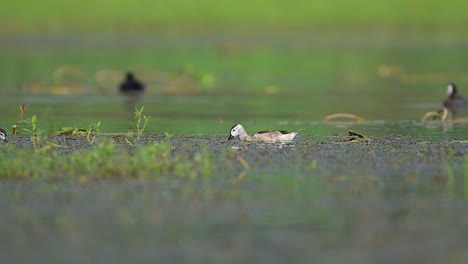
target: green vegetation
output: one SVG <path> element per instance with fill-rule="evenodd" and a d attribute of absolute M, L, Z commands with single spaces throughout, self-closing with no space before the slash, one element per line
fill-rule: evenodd
<path fill-rule="evenodd" d="M 99 132 L 101 123 L 100 121 L 94 124 L 90 124 L 89 127 L 88 131 L 86 133 L 88 142 L 92 145 L 93 143 L 94 145 L 95 138 L 96 140 L 96 136 Z"/>
<path fill-rule="evenodd" d="M 345 26 L 367 24 L 397 24 L 401 25 L 416 24 L 423 24 L 435 25 L 441 23 L 457 23 L 461 25 L 468 19 L 464 14 L 468 7 L 468 3 L 455 0 L 447 1 L 427 0 L 387 0 L 381 1 L 357 0 L 329 1 L 313 1 L 301 0 L 292 2 L 260 0 L 253 1 L 205 0 L 172 1 L 158 0 L 143 0 L 117 3 L 107 0 L 97 2 L 88 0 L 80 1 L 69 1 L 47 0 L 39 2 L 6 0 L 1 3 L 0 13 L 2 30 L 7 32 L 44 30 L 49 31 L 83 30 L 136 31 L 147 31 L 162 30 L 174 28 L 183 29 L 191 29 L 199 27 L 217 27 L 290 26 L 337 25 Z"/>
<path fill-rule="evenodd" d="M 131 146 L 138 145 L 140 144 L 140 140 L 147 126 L 150 116 L 143 115 L 144 107 L 143 105 L 140 109 L 136 108 L 134 109 L 133 116 L 131 123 L 131 126 L 133 126 L 134 130 L 130 131 L 127 133 L 127 137 L 132 138 L 133 138 L 133 142 L 131 142 L 127 139 L 126 138 L 127 143 L 131 145 Z M 142 119 L 144 120 L 142 124 Z"/>
<path fill-rule="evenodd" d="M 38 123 L 37 117 L 36 115 L 32 115 L 31 119 L 27 119 L 23 120 L 24 123 L 30 126 L 28 127 L 30 128 L 23 128 L 23 132 L 24 131 L 29 134 L 31 139 L 32 145 L 32 146 L 35 150 L 37 148 L 37 144 L 38 138 L 42 133 L 42 131 L 37 128 L 37 121 Z"/>
<path fill-rule="evenodd" d="M 170 142 L 157 142 L 147 146 L 142 146 L 134 151 L 121 147 L 110 141 L 104 140 L 91 149 L 75 150 L 68 154 L 46 147 L 33 151 L 26 149 L 17 149 L 11 146 L 1 146 L 1 151 L 4 158 L 0 160 L 0 178 L 21 178 L 25 179 L 49 177 L 69 179 L 73 178 L 84 181 L 108 178 L 143 178 L 176 177 L 195 179 L 201 176 L 206 177 L 212 176 L 217 166 L 225 166 L 225 164 L 216 165 L 212 160 L 214 155 L 202 149 L 194 153 L 172 153 Z"/>
<path fill-rule="evenodd" d="M 37 115 L 32 115 L 31 119 L 25 119 L 26 105 L 21 105 L 20 120 L 16 126 L 21 126 L 23 131 L 30 139 L 31 148 L 18 148 L 8 144 L 1 144 L 1 151 L 6 158 L 0 160 L 0 178 L 26 178 L 58 177 L 63 176 L 75 178 L 86 182 L 92 179 L 97 179 L 118 177 L 145 178 L 168 176 L 184 177 L 190 179 L 195 179 L 201 176 L 206 177 L 212 176 L 217 166 L 226 166 L 226 163 L 219 163 L 215 165 L 213 161 L 213 154 L 203 148 L 195 152 L 173 153 L 170 142 L 157 142 L 143 147 L 140 142 L 150 118 L 151 117 L 143 115 L 144 107 L 135 108 L 131 124 L 134 130 L 125 135 L 124 140 L 134 148 L 130 149 L 118 145 L 111 139 L 102 138 L 97 146 L 90 149 L 82 149 L 75 146 L 60 145 L 54 142 L 53 133 L 59 136 L 66 135 L 74 136 L 81 141 L 85 138 L 89 145 L 93 145 L 98 134 L 101 122 L 89 125 L 89 130 L 80 129 L 73 127 L 65 127 L 56 132 L 52 133 L 46 138 L 46 133 L 39 128 Z M 168 140 L 173 136 L 166 136 Z M 128 138 L 133 139 L 131 143 Z"/>

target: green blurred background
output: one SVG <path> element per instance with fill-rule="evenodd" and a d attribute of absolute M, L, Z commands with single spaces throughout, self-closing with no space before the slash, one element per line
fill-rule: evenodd
<path fill-rule="evenodd" d="M 133 70 L 150 86 L 149 92 L 175 94 L 192 94 L 209 90 L 226 91 L 244 89 L 274 93 L 287 89 L 295 91 L 318 90 L 379 90 L 404 88 L 438 90 L 437 96 L 442 96 L 447 82 L 467 83 L 468 77 L 465 73 L 468 63 L 463 57 L 468 35 L 466 29 L 468 1 L 425 1 L 409 0 L 377 1 L 359 0 L 331 1 L 233 1 L 211 0 L 161 1 L 140 0 L 136 1 L 17 1 L 3 0 L 0 5 L 0 83 L 3 92 L 79 93 L 112 92 L 126 70 Z"/>
<path fill-rule="evenodd" d="M 3 0 L 1 11 L 2 32 L 29 32 L 34 31 L 61 32 L 75 31 L 96 32 L 106 31 L 117 32 L 127 31 L 152 32 L 172 29 L 217 28 L 228 27 L 240 29 L 249 29 L 253 26 L 276 28 L 280 27 L 343 26 L 399 26 L 403 27 L 414 26 L 462 26 L 468 19 L 465 15 L 468 5 L 466 1 L 456 0 L 446 1 L 426 0 L 386 0 L 380 1 L 358 0 L 324 1 L 308 1 L 304 0 L 286 1 L 252 0 L 253 1 L 203 0 L 168 1 L 155 0 L 115 1 L 104 0 L 96 2 L 91 0 L 75 1 L 67 0 L 63 1 L 47 0 L 38 2 L 32 1 L 23 1 Z"/>

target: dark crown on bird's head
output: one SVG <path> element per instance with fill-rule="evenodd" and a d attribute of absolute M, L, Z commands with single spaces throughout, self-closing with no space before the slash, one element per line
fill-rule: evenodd
<path fill-rule="evenodd" d="M 231 130 L 237 126 L 240 124 L 236 124 L 232 126 L 231 129 Z"/>

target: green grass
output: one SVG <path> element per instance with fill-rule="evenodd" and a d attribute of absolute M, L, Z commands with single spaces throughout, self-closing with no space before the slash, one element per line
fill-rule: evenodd
<path fill-rule="evenodd" d="M 292 26 L 331 25 L 368 24 L 421 24 L 436 25 L 440 23 L 453 23 L 462 24 L 468 20 L 465 15 L 468 5 L 467 1 L 451 0 L 453 1 L 393 0 L 377 1 L 363 0 L 326 1 L 279 1 L 257 0 L 253 1 L 205 0 L 172 1 L 152 0 L 126 1 L 118 2 L 106 0 L 96 2 L 88 0 L 80 1 L 67 1 L 47 0 L 38 2 L 21 0 L 20 1 L 4 0 L 0 5 L 1 29 L 6 32 L 43 30 L 50 31 L 81 30 L 107 30 L 116 31 L 127 30 L 131 31 L 138 30 L 151 31 L 168 28 L 192 28 L 202 26 L 212 26 L 249 27 L 253 25 Z"/>
<path fill-rule="evenodd" d="M 77 179 L 81 181 L 85 181 L 108 178 L 136 178 L 179 177 L 193 179 L 212 176 L 217 166 L 224 166 L 227 164 L 213 164 L 213 154 L 202 149 L 192 153 L 185 152 L 173 154 L 171 150 L 171 144 L 167 142 L 157 142 L 153 144 L 132 149 L 125 148 L 110 141 L 103 141 L 94 147 L 89 149 L 74 150 L 65 155 L 59 149 L 53 149 L 51 145 L 45 145 L 40 149 L 35 150 L 25 149 L 17 149 L 11 146 L 2 145 L 0 150 L 7 158 L 0 160 L 0 179 L 14 178 L 25 179 L 50 177 L 54 178 Z"/>

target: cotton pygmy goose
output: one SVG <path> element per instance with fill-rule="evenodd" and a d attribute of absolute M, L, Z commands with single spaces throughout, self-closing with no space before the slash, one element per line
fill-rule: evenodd
<path fill-rule="evenodd" d="M 281 142 L 285 142 L 290 141 L 299 133 L 295 132 L 291 132 L 280 130 L 273 130 L 261 131 L 251 135 L 248 134 L 242 125 L 236 124 L 231 128 L 230 133 L 228 140 L 238 137 L 242 141 L 246 141 L 263 142 L 268 143 Z"/>

